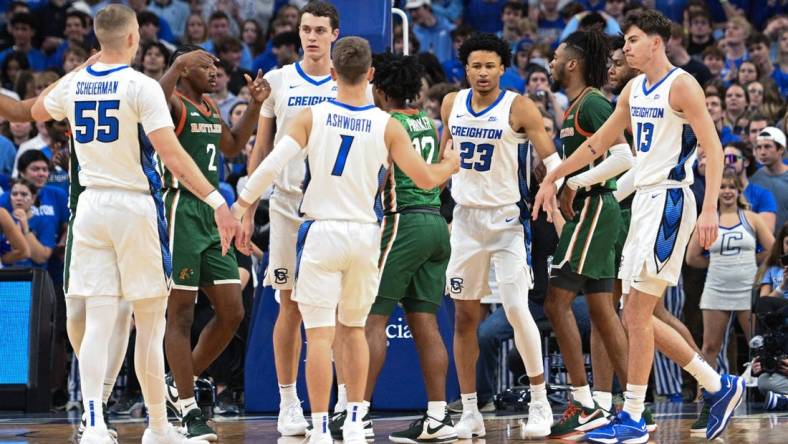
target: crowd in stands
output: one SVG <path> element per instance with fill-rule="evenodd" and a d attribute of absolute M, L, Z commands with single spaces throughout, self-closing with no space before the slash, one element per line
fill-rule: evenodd
<path fill-rule="evenodd" d="M 512 61 L 502 79 L 502 87 L 526 95 L 541 108 L 545 122 L 560 149 L 558 135 L 570 100 L 552 82 L 548 65 L 558 44 L 572 32 L 598 26 L 611 36 L 618 35 L 625 12 L 640 7 L 657 8 L 675 22 L 667 48 L 670 61 L 693 75 L 705 90 L 707 108 L 719 133 L 728 169 L 722 185 L 736 195 L 729 216 L 753 227 L 753 257 L 735 283 L 720 281 L 715 263 L 702 251 L 691 251 L 682 283 L 684 320 L 709 359 L 719 355 L 725 366 L 727 356 L 734 356 L 731 372 L 742 372 L 749 357 L 725 352 L 730 339 L 733 352 L 736 338 L 749 339 L 759 326 L 752 324 L 751 302 L 721 309 L 722 317 L 708 319 L 702 298 L 717 285 L 735 285 L 744 293 L 754 288 L 757 297 L 788 299 L 785 281 L 788 223 L 788 167 L 786 163 L 786 98 L 788 94 L 788 6 L 782 1 L 721 0 L 576 0 L 394 0 L 395 6 L 407 11 L 410 21 L 408 50 L 425 67 L 421 95 L 413 106 L 425 108 L 441 131 L 440 108 L 444 95 L 462 88 L 466 79 L 457 52 L 463 41 L 475 32 L 494 32 L 511 45 Z M 157 80 L 167 69 L 171 53 L 181 44 L 196 44 L 217 56 L 216 89 L 212 95 L 224 120 L 233 126 L 243 113 L 250 98 L 243 75 L 276 69 L 299 60 L 298 10 L 307 0 L 122 0 L 138 13 L 141 41 L 134 68 Z M 0 226 L 4 234 L 0 248 L 3 267 L 34 267 L 47 269 L 59 293 L 53 373 L 55 406 L 66 405 L 68 372 L 62 284 L 64 251 L 69 214 L 68 192 L 70 155 L 68 125 L 57 123 L 2 122 L 0 126 Z M 91 21 L 96 12 L 115 0 L 0 0 L 0 93 L 20 99 L 33 98 L 59 78 L 84 62 L 97 47 Z M 501 342 L 507 338 L 505 316 L 494 310 L 480 331 L 484 371 L 479 371 L 480 402 L 492 401 L 493 370 Z M 228 201 L 234 200 L 239 180 L 246 176 L 246 158 L 254 144 L 254 135 L 243 152 L 235 158 L 220 157 L 222 191 Z M 115 413 L 127 413 L 140 404 L 131 382 Z M 788 390 L 788 359 L 777 368 L 782 382 L 763 382 L 771 390 Z M 694 190 L 701 205 L 704 186 L 702 157 L 697 163 Z M 403 26 L 395 18 L 393 52 L 404 52 Z M 236 386 L 237 392 L 218 411 L 236 413 L 242 387 Z M 757 359 L 748 369 L 754 376 L 764 372 Z M 740 320 L 741 335 L 731 328 L 733 317 Z M 611 88 L 603 92 L 615 103 L 616 98 Z M 675 400 L 682 393 L 659 393 Z"/>

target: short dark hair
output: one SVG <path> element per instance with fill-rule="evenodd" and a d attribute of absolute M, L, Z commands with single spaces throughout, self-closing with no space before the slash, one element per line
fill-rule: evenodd
<path fill-rule="evenodd" d="M 223 38 L 217 43 L 215 48 L 216 54 L 220 54 L 228 52 L 238 52 L 242 51 L 243 47 L 240 40 L 234 37 L 228 36 Z"/>
<path fill-rule="evenodd" d="M 770 44 L 770 40 L 763 34 L 759 32 L 754 32 L 746 39 L 746 47 L 749 48 L 758 44 L 762 44 L 769 48 Z"/>
<path fill-rule="evenodd" d="M 549 81 L 549 74 L 546 68 L 540 65 L 536 64 L 529 64 L 526 69 L 526 75 L 525 80 L 527 84 L 530 80 L 531 76 L 536 73 L 542 73 L 546 75 Z"/>
<path fill-rule="evenodd" d="M 18 177 L 13 179 L 10 184 L 10 188 L 16 185 L 21 185 L 27 187 L 30 191 L 33 198 L 38 194 L 39 188 L 29 180 L 22 177 Z"/>
<path fill-rule="evenodd" d="M 764 115 L 759 113 L 754 113 L 756 114 L 751 115 L 749 119 L 748 126 L 748 130 L 750 124 L 755 121 L 766 121 L 768 125 L 769 124 L 771 123 L 771 119 L 770 119 Z"/>
<path fill-rule="evenodd" d="M 609 37 L 609 45 L 611 53 L 617 50 L 622 50 L 625 44 L 625 40 L 622 34 Z"/>
<path fill-rule="evenodd" d="M 273 47 L 277 48 L 286 45 L 290 45 L 295 47 L 296 51 L 300 50 L 301 44 L 300 38 L 298 33 L 294 31 L 289 31 L 282 33 L 278 34 L 272 38 L 271 42 Z"/>
<path fill-rule="evenodd" d="M 173 64 L 177 58 L 185 54 L 202 49 L 200 46 L 192 44 L 184 44 L 180 46 L 173 52 L 169 61 L 169 65 Z"/>
<path fill-rule="evenodd" d="M 524 4 L 519 1 L 515 0 L 511 0 L 506 2 L 501 10 L 501 13 L 508 9 L 518 11 L 523 15 L 527 14 L 527 8 Z"/>
<path fill-rule="evenodd" d="M 465 38 L 469 37 L 475 33 L 474 28 L 466 24 L 462 24 L 453 29 L 450 34 L 453 39 L 460 37 L 465 37 Z"/>
<path fill-rule="evenodd" d="M 15 14 L 14 14 L 10 20 L 11 25 L 14 26 L 18 24 L 25 24 L 35 29 L 37 26 L 37 22 L 35 18 L 32 14 L 24 12 L 20 12 Z"/>
<path fill-rule="evenodd" d="M 169 49 L 161 42 L 156 41 L 154 42 L 149 42 L 143 45 L 141 55 L 142 53 L 142 59 L 144 59 L 145 55 L 150 49 L 154 47 L 158 48 L 164 58 L 166 64 L 171 59 L 171 53 Z"/>
<path fill-rule="evenodd" d="M 586 30 L 591 29 L 596 27 L 604 29 L 606 25 L 606 19 L 598 12 L 590 12 L 581 19 L 578 24 L 578 29 L 582 30 Z"/>
<path fill-rule="evenodd" d="M 20 173 L 26 171 L 30 164 L 37 161 L 45 161 L 49 167 L 49 160 L 43 152 L 39 150 L 35 149 L 31 149 L 24 152 L 18 159 L 17 168 Z"/>
<path fill-rule="evenodd" d="M 81 11 L 73 9 L 69 9 L 65 15 L 66 19 L 73 17 L 75 17 L 79 19 L 83 27 L 87 28 L 89 24 L 90 17 L 88 15 Z"/>
<path fill-rule="evenodd" d="M 372 82 L 374 86 L 384 92 L 389 97 L 403 105 L 407 102 L 418 97 L 421 87 L 421 78 L 424 73 L 424 67 L 412 56 L 395 55 L 391 53 L 383 53 L 374 55 L 372 65 L 375 69 L 374 77 Z"/>
<path fill-rule="evenodd" d="M 671 21 L 658 11 L 647 9 L 632 10 L 625 16 L 621 31 L 625 33 L 634 25 L 648 35 L 656 35 L 660 37 L 665 45 L 671 36 Z"/>
<path fill-rule="evenodd" d="M 475 51 L 481 51 L 494 52 L 498 54 L 504 67 L 509 67 L 511 56 L 509 45 L 500 38 L 493 34 L 487 33 L 481 33 L 470 36 L 459 48 L 459 57 L 461 62 L 464 66 L 468 64 L 468 59 L 471 53 Z"/>
<path fill-rule="evenodd" d="M 339 14 L 336 8 L 332 4 L 319 0 L 317 1 L 311 1 L 300 10 L 298 25 L 300 26 L 301 17 L 306 13 L 310 14 L 317 17 L 327 17 L 330 19 L 330 23 L 332 30 L 339 29 Z"/>
<path fill-rule="evenodd" d="M 702 60 L 708 57 L 713 57 L 725 60 L 725 53 L 719 47 L 715 45 L 711 45 L 704 49 L 700 56 Z"/>
<path fill-rule="evenodd" d="M 157 27 L 160 27 L 160 20 L 158 16 L 152 12 L 147 10 L 145 10 L 138 13 L 137 16 L 138 25 L 141 27 L 148 24 L 151 24 Z"/>
<path fill-rule="evenodd" d="M 214 11 L 209 17 L 208 23 L 210 24 L 212 22 L 216 20 L 224 19 L 225 20 L 230 21 L 229 17 L 225 12 L 221 11 Z"/>
<path fill-rule="evenodd" d="M 368 41 L 359 37 L 349 36 L 338 40 L 334 46 L 332 54 L 332 58 L 333 66 L 338 76 L 349 83 L 356 84 L 362 81 L 364 77 L 368 72 L 372 62 L 371 50 Z"/>

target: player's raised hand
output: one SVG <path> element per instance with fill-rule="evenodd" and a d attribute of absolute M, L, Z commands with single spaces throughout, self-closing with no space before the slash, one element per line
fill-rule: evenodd
<path fill-rule="evenodd" d="M 233 239 L 238 233 L 240 229 L 239 222 L 235 219 L 226 205 L 222 205 L 214 211 L 215 221 L 220 235 L 222 250 L 222 255 L 226 255 L 227 252 L 232 244 Z"/>
<path fill-rule="evenodd" d="M 556 197 L 557 189 L 553 179 L 548 174 L 540 185 L 540 188 L 535 198 L 532 213 L 532 219 L 537 220 L 540 210 L 544 210 L 547 214 L 547 222 L 553 222 L 552 215 L 557 206 L 556 201 Z"/>
<path fill-rule="evenodd" d="M 244 74 L 247 86 L 248 87 L 253 100 L 259 103 L 264 102 L 268 97 L 270 95 L 271 89 L 270 85 L 267 80 L 263 78 L 263 73 L 259 68 L 255 79 L 253 80 L 250 75 Z"/>
<path fill-rule="evenodd" d="M 179 64 L 182 68 L 189 69 L 204 66 L 212 65 L 219 60 L 216 56 L 204 50 L 195 50 L 184 54 L 177 58 L 175 62 Z"/>
<path fill-rule="evenodd" d="M 696 226 L 698 241 L 705 250 L 709 250 L 717 238 L 719 218 L 717 211 L 712 209 L 703 209 L 697 220 Z"/>
<path fill-rule="evenodd" d="M 459 155 L 457 151 L 453 146 L 453 142 L 450 138 L 445 147 L 443 152 L 442 161 L 452 166 L 452 171 L 455 173 L 459 171 Z"/>

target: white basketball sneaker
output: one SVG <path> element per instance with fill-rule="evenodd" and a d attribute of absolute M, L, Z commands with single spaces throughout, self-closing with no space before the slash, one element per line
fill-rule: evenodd
<path fill-rule="evenodd" d="M 527 422 L 523 432 L 525 438 L 542 438 L 546 437 L 550 434 L 553 421 L 553 414 L 549 403 L 544 401 L 532 401 L 529 405 L 529 409 Z"/>
<path fill-rule="evenodd" d="M 116 444 L 117 440 L 105 429 L 89 428 L 85 428 L 83 432 L 79 441 L 80 444 Z"/>
<path fill-rule="evenodd" d="M 200 439 L 187 438 L 180 433 L 169 423 L 164 433 L 158 433 L 149 428 L 146 429 L 142 438 L 142 444 L 210 444 L 208 441 Z"/>
<path fill-rule="evenodd" d="M 481 414 L 477 411 L 464 411 L 460 419 L 454 428 L 459 439 L 471 439 L 484 437 L 486 434 L 483 418 Z"/>
<path fill-rule="evenodd" d="M 308 424 L 304 416 L 300 401 L 296 401 L 284 406 L 280 406 L 280 410 L 277 423 L 277 431 L 284 436 L 301 436 L 306 435 Z"/>

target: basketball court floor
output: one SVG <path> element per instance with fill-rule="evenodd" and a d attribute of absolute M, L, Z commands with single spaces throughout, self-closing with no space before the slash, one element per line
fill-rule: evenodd
<path fill-rule="evenodd" d="M 12 443 L 49 444 L 69 442 L 74 430 L 76 417 L 70 418 L 65 414 L 26 415 L 0 412 L 0 444 Z M 743 404 L 739 408 L 728 429 L 716 442 L 765 444 L 769 443 L 780 444 L 788 443 L 788 412 L 764 412 L 760 403 Z M 303 437 L 280 437 L 276 430 L 276 417 L 247 415 L 233 418 L 214 418 L 214 424 L 220 438 L 219 443 L 235 444 L 258 443 L 299 444 L 307 442 Z M 651 436 L 651 443 L 706 443 L 705 436 L 691 436 L 689 430 L 697 411 L 698 405 L 663 402 L 653 405 L 659 429 Z M 485 439 L 476 439 L 473 443 L 562 442 L 557 440 L 535 441 L 524 441 L 521 435 L 526 415 L 506 414 L 485 415 L 487 432 Z M 389 433 L 406 428 L 411 421 L 417 419 L 414 413 L 397 415 L 389 414 L 373 415 L 376 443 L 387 443 Z M 119 429 L 119 443 L 139 443 L 145 427 L 144 421 L 139 419 L 112 418 Z M 471 443 L 471 440 L 462 440 L 458 443 Z M 557 420 L 561 414 L 555 409 Z"/>

